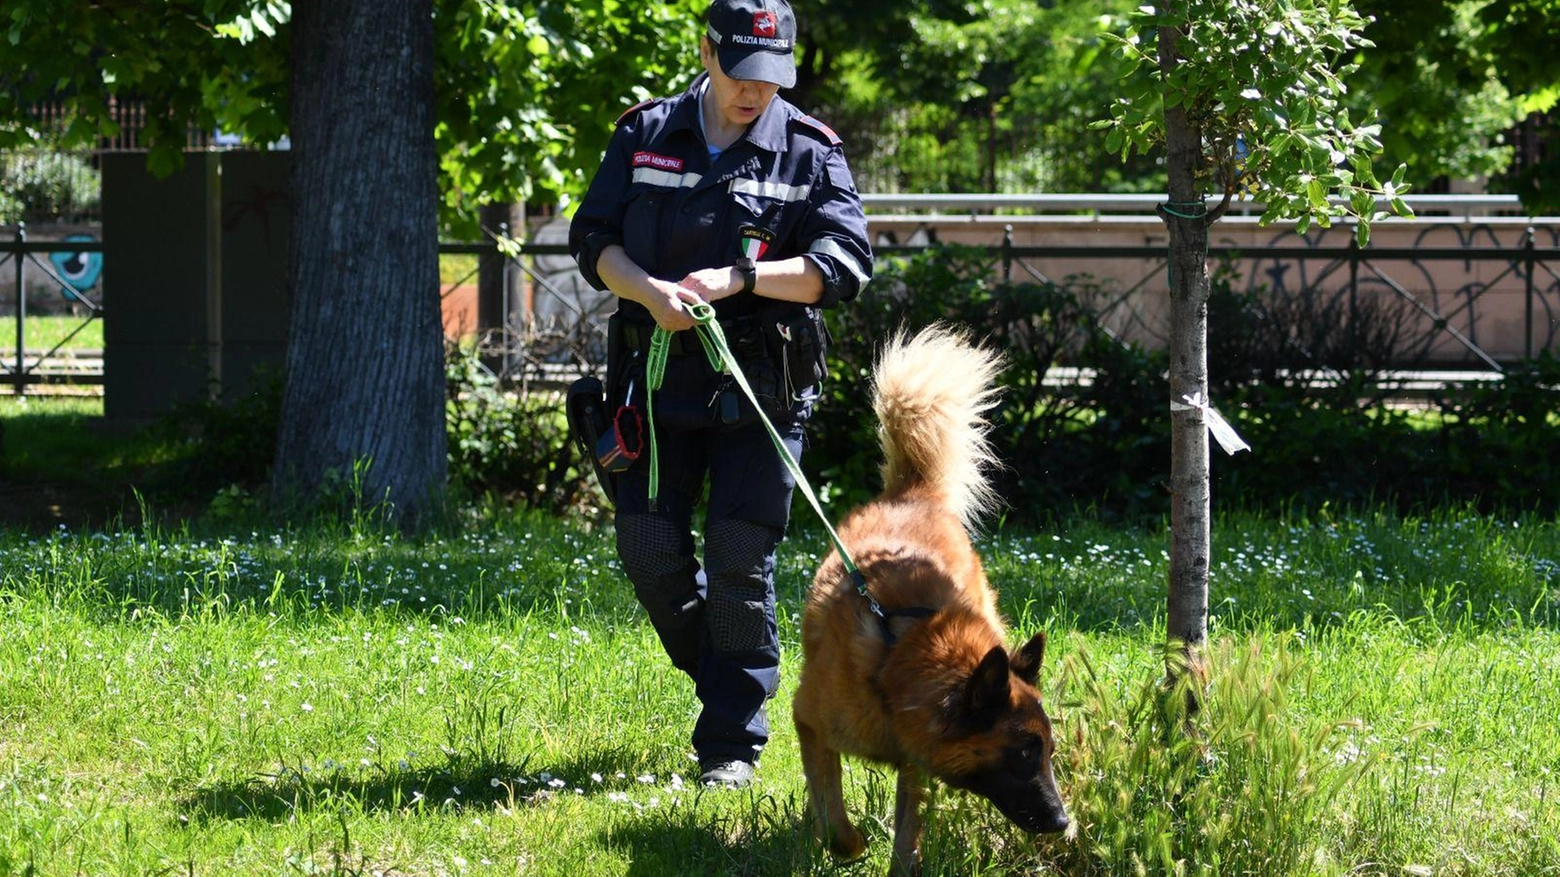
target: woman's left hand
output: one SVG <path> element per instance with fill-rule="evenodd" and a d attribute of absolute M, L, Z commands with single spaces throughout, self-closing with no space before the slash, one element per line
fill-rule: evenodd
<path fill-rule="evenodd" d="M 679 286 L 693 293 L 706 302 L 712 303 L 736 293 L 741 289 L 741 281 L 737 271 L 733 267 L 700 269 L 689 274 L 678 283 Z"/>

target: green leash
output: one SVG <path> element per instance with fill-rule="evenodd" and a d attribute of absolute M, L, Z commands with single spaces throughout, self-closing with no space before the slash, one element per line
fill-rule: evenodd
<path fill-rule="evenodd" d="M 872 612 L 887 623 L 883 610 L 869 592 L 864 574 L 860 572 L 827 516 L 798 463 L 765 413 L 729 347 L 712 305 L 701 302 L 684 306 L 696 323 L 695 329 L 711 367 L 716 371 L 730 374 L 753 406 L 783 462 L 822 523 L 859 593 L 868 600 Z M 654 393 L 663 383 L 672 332 L 657 325 L 652 335 L 646 368 L 647 396 L 646 402 L 647 424 L 650 440 L 649 506 L 656 509 L 659 490 L 658 473 L 658 451 L 653 410 Z"/>

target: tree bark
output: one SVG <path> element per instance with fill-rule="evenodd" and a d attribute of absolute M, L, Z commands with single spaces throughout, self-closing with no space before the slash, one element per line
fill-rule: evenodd
<path fill-rule="evenodd" d="M 294 220 L 289 252 L 290 318 L 286 380 L 273 482 L 279 501 L 312 505 L 336 487 L 355 492 L 357 502 L 383 506 L 401 525 L 413 524 L 441 500 L 446 474 L 442 331 L 438 297 L 432 0 L 334 0 L 294 5 L 292 24 L 291 130 L 293 161 Z"/>
<path fill-rule="evenodd" d="M 1186 397 L 1207 396 L 1207 316 L 1210 285 L 1207 263 L 1208 227 L 1197 175 L 1202 157 L 1201 131 L 1180 105 L 1165 110 L 1169 204 L 1163 214 L 1169 236 L 1170 341 L 1169 346 L 1169 383 L 1171 402 L 1183 402 Z M 1207 636 L 1208 582 L 1210 542 L 1209 436 L 1201 411 L 1195 409 L 1172 412 L 1171 527 L 1166 631 L 1171 642 L 1180 644 L 1187 664 L 1195 673 L 1201 669 L 1201 647 Z M 1172 28 L 1160 28 L 1160 68 L 1167 73 L 1177 62 L 1177 33 Z M 1170 669 L 1172 677 L 1181 672 L 1172 657 Z"/>

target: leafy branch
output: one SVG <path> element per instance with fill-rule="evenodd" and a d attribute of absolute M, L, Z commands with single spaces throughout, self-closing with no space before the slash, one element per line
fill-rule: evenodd
<path fill-rule="evenodd" d="M 1354 220 L 1359 245 L 1368 243 L 1370 223 L 1391 215 L 1413 215 L 1401 196 L 1408 190 L 1403 164 L 1385 181 L 1378 179 L 1372 161 L 1382 150 L 1379 124 L 1357 124 L 1345 104 L 1348 77 L 1359 68 L 1353 63 L 1340 64 L 1373 44 L 1360 33 L 1369 21 L 1341 0 L 1176 0 L 1159 6 L 1142 6 L 1128 16 L 1126 32 L 1105 35 L 1129 65 L 1121 96 L 1110 106 L 1110 118 L 1093 124 L 1107 133 L 1106 150 L 1127 159 L 1134 151 L 1147 153 L 1165 141 L 1164 110 L 1180 106 L 1201 136 L 1202 150 L 1195 181 L 1201 196 L 1223 198 L 1208 219 L 1217 219 L 1235 196 L 1263 202 L 1262 223 L 1292 218 L 1302 234 L 1314 223 L 1325 228 L 1342 219 Z M 1161 58 L 1161 42 L 1174 40 L 1168 58 Z"/>

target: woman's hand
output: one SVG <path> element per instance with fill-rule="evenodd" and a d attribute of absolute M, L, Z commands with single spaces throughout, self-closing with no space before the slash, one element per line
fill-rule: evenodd
<path fill-rule="evenodd" d="M 693 328 L 697 323 L 687 310 L 688 305 L 699 304 L 703 301 L 696 293 L 679 285 L 650 277 L 650 286 L 655 292 L 643 302 L 659 326 L 670 331 L 679 331 Z"/>
<path fill-rule="evenodd" d="M 652 277 L 630 259 L 621 245 L 611 245 L 603 249 L 596 266 L 600 278 L 615 295 L 640 304 L 648 310 L 658 325 L 670 331 L 679 331 L 691 328 L 696 324 L 685 305 L 701 303 L 702 299 L 694 292 L 682 288 L 678 284 Z"/>
<path fill-rule="evenodd" d="M 701 269 L 690 273 L 679 282 L 680 287 L 698 296 L 701 300 L 711 303 L 735 294 L 741 290 L 741 278 L 734 267 Z"/>

